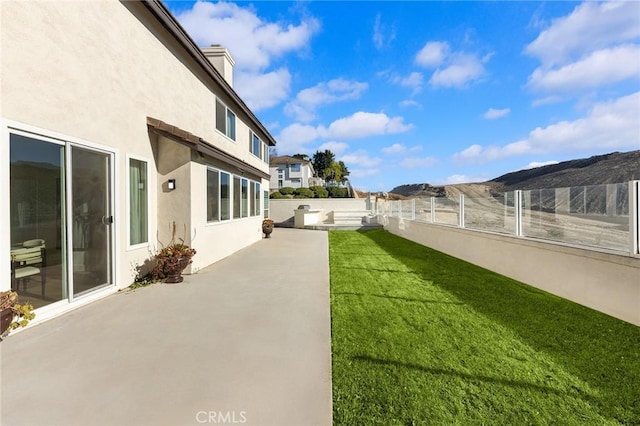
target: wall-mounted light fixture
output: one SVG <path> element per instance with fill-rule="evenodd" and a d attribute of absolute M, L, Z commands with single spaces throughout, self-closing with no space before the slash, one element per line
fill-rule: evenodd
<path fill-rule="evenodd" d="M 175 190 L 176 188 L 176 180 L 174 179 L 169 179 L 167 183 L 167 186 L 169 190 Z"/>

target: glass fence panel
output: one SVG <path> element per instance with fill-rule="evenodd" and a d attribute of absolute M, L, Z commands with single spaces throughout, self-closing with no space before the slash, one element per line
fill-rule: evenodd
<path fill-rule="evenodd" d="M 418 221 L 431 222 L 431 199 L 415 199 L 415 219 Z"/>
<path fill-rule="evenodd" d="M 402 201 L 401 202 L 400 213 L 400 217 L 404 219 L 410 220 L 414 217 L 412 216 L 413 208 L 413 204 L 412 200 L 404 200 Z"/>
<path fill-rule="evenodd" d="M 485 197 L 465 197 L 464 202 L 465 228 L 474 229 L 509 234 L 515 234 L 515 215 L 514 192 L 506 193 L 493 193 Z"/>
<path fill-rule="evenodd" d="M 451 225 L 459 225 L 459 199 L 452 199 L 444 197 L 438 197 L 433 199 L 434 201 L 435 216 L 434 223 L 446 224 Z"/>
<path fill-rule="evenodd" d="M 628 251 L 629 229 L 628 183 L 614 184 L 522 191 L 522 230 L 524 236 L 564 242 L 580 245 L 624 251 Z"/>

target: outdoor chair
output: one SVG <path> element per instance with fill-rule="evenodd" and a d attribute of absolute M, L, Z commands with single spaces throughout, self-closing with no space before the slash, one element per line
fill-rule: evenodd
<path fill-rule="evenodd" d="M 33 276 L 40 275 L 42 299 L 45 294 L 46 272 L 46 252 L 45 241 L 42 239 L 34 239 L 26 241 L 20 246 L 11 249 L 11 289 L 17 292 L 19 283 L 21 283 L 23 291 L 26 291 L 27 284 Z"/>

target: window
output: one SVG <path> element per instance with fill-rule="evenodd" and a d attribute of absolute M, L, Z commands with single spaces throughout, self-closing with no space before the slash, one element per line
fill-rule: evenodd
<path fill-rule="evenodd" d="M 147 162 L 131 158 L 129 161 L 129 202 L 130 230 L 129 245 L 148 243 L 148 223 Z"/>
<path fill-rule="evenodd" d="M 263 145 L 262 158 L 265 163 L 269 163 L 269 148 L 267 144 L 263 142 Z"/>
<path fill-rule="evenodd" d="M 231 208 L 230 185 L 230 174 L 220 171 L 212 169 L 207 169 L 207 222 L 215 222 L 229 220 L 231 219 Z"/>
<path fill-rule="evenodd" d="M 251 182 L 251 197 L 253 205 L 251 211 L 251 216 L 260 216 L 260 203 L 261 191 L 261 187 L 260 183 L 255 182 Z"/>
<path fill-rule="evenodd" d="M 268 218 L 269 216 L 269 191 L 264 191 L 263 194 L 264 216 L 264 218 Z"/>
<path fill-rule="evenodd" d="M 207 169 L 207 222 L 216 222 L 220 220 L 220 184 L 219 173 L 218 171 Z"/>
<path fill-rule="evenodd" d="M 261 153 L 262 145 L 263 145 L 260 139 L 252 131 L 251 136 L 251 145 L 250 149 L 252 154 L 253 154 L 259 158 L 261 158 Z"/>
<path fill-rule="evenodd" d="M 222 172 L 220 172 L 220 220 L 231 220 L 231 196 L 230 185 L 231 183 L 230 174 Z"/>
<path fill-rule="evenodd" d="M 248 182 L 246 179 L 242 179 L 242 217 L 248 217 L 249 213 L 249 199 Z"/>
<path fill-rule="evenodd" d="M 241 208 L 240 210 L 241 203 L 241 199 L 240 178 L 235 176 L 233 178 L 233 218 L 241 218 Z"/>
<path fill-rule="evenodd" d="M 293 172 L 300 172 L 301 170 L 301 165 L 298 163 L 294 164 L 291 164 L 290 167 L 290 171 Z"/>
<path fill-rule="evenodd" d="M 220 100 L 216 99 L 216 129 L 231 139 L 235 141 L 236 139 L 236 117 L 234 113 L 223 104 Z"/>
<path fill-rule="evenodd" d="M 235 129 L 236 125 L 235 120 L 236 116 L 235 115 L 232 111 L 227 109 L 227 129 L 226 135 L 230 138 L 235 141 L 236 139 L 236 134 Z"/>
<path fill-rule="evenodd" d="M 283 181 L 284 180 L 280 179 L 278 181 L 278 188 L 282 188 L 283 186 Z"/>

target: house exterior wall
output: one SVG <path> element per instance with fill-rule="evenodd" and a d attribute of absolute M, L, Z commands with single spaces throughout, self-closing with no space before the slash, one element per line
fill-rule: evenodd
<path fill-rule="evenodd" d="M 301 163 L 299 172 L 291 170 L 290 164 L 277 164 L 270 166 L 270 173 L 271 177 L 270 182 L 270 186 L 272 189 L 276 189 L 280 187 L 288 187 L 299 188 L 312 186 L 310 184 L 310 180 L 313 176 L 311 169 L 308 164 Z M 282 179 L 279 178 L 281 172 Z M 282 185 L 280 185 L 280 180 L 282 180 Z"/>
<path fill-rule="evenodd" d="M 150 257 L 150 251 L 170 239 L 170 222 L 175 221 L 179 229 L 186 226 L 190 234 L 187 241 L 198 250 L 193 267 L 194 271 L 260 239 L 261 216 L 229 221 L 213 226 L 206 225 L 206 157 L 195 162 L 193 151 L 185 146 L 150 133 L 146 121 L 148 116 L 164 121 L 200 137 L 249 165 L 267 174 L 268 165 L 249 151 L 250 129 L 265 141 L 268 137 L 258 129 L 248 125 L 251 121 L 224 91 L 195 62 L 141 3 L 110 0 L 97 2 L 0 2 L 0 52 L 0 110 L 1 146 L 0 183 L 4 194 L 9 185 L 8 156 L 8 126 L 30 130 L 38 134 L 59 135 L 61 139 L 104 148 L 114 153 L 115 231 L 116 288 L 127 287 L 136 275 L 135 267 Z M 129 156 L 149 160 L 149 245 L 140 247 L 128 245 L 128 205 L 125 173 Z M 215 129 L 216 95 L 236 114 L 236 142 L 231 140 Z M 7 211 L 0 213 L 0 255 L 9 257 L 9 219 Z M 166 180 L 175 177 L 178 187 L 174 192 L 166 190 Z M 0 274 L 9 275 L 8 265 L 0 265 Z M 256 178 L 266 190 L 269 181 Z M 7 281 L 2 280 L 0 290 L 9 288 Z"/>

